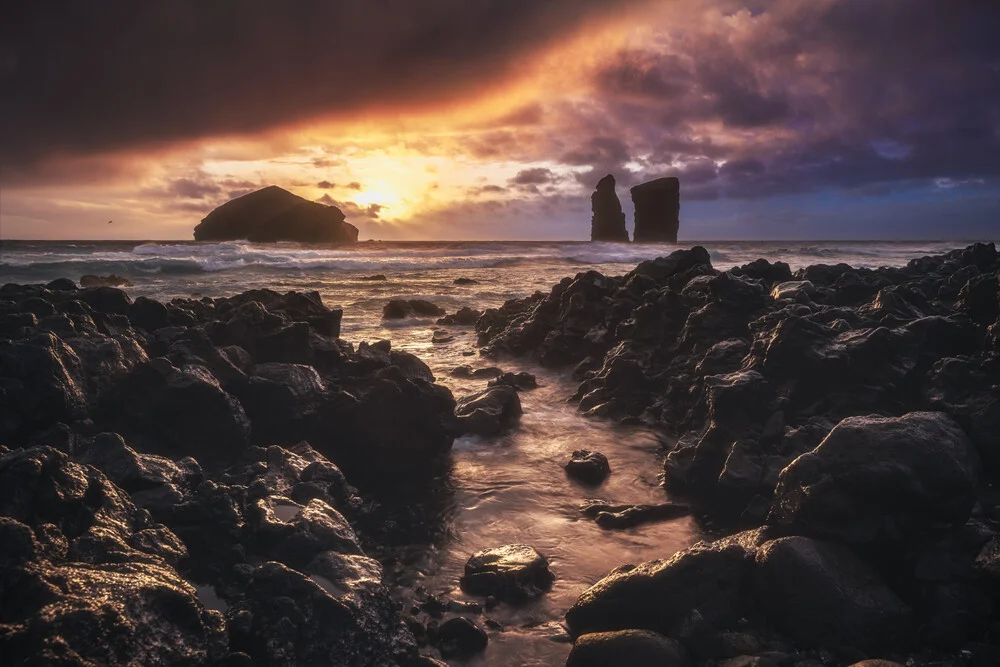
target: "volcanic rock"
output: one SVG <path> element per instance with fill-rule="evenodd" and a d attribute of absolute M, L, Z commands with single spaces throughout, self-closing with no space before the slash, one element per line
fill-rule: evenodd
<path fill-rule="evenodd" d="M 500 600 L 515 601 L 537 597 L 550 589 L 556 576 L 549 570 L 547 559 L 530 546 L 514 544 L 481 551 L 473 555 L 466 564 L 464 574 L 461 578 L 460 583 L 462 590 L 475 595 L 492 596 Z"/>
<path fill-rule="evenodd" d="M 520 401 L 516 390 L 508 386 L 500 385 L 488 388 L 458 401 L 455 414 L 461 431 L 487 437 L 499 435 L 516 424 L 522 412 Z"/>
<path fill-rule="evenodd" d="M 208 214 L 194 230 L 195 241 L 227 241 L 244 239 L 255 242 L 295 241 L 309 243 L 355 243 L 358 237 L 358 229 L 345 221 L 345 216 L 338 208 L 321 204 L 307 200 L 276 186 L 269 186 L 225 203 Z"/>
<path fill-rule="evenodd" d="M 630 189 L 635 209 L 635 226 L 634 241 L 638 243 L 655 242 L 677 243 L 680 201 L 678 178 L 672 177 L 659 179 L 634 186 Z"/>
<path fill-rule="evenodd" d="M 624 630 L 612 632 L 591 633 L 578 638 L 567 660 L 566 667 L 654 667 L 688 667 L 690 660 L 687 652 L 680 642 L 647 630 Z"/>
<path fill-rule="evenodd" d="M 591 241 L 629 242 L 629 239 L 625 224 L 625 216 L 615 189 L 615 180 L 613 175 L 608 174 L 599 181 L 591 198 L 592 202 L 592 220 Z"/>
<path fill-rule="evenodd" d="M 596 486 L 603 482 L 610 474 L 611 470 L 607 457 L 599 452 L 594 452 L 587 450 L 578 450 L 573 452 L 571 457 L 564 467 L 568 476 L 585 484 Z"/>

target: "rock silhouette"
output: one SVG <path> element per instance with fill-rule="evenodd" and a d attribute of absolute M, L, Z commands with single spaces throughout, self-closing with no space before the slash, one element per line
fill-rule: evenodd
<path fill-rule="evenodd" d="M 630 189 L 635 209 L 634 242 L 661 242 L 676 243 L 679 226 L 679 180 L 674 177 L 658 179 L 634 186 Z"/>
<path fill-rule="evenodd" d="M 195 227 L 194 234 L 195 241 L 224 241 L 245 239 L 254 242 L 294 241 L 308 242 L 355 243 L 358 237 L 358 229 L 345 221 L 345 216 L 338 208 L 310 201 L 276 186 L 270 186 L 232 200 L 216 208 Z"/>
<path fill-rule="evenodd" d="M 628 242 L 629 238 L 625 225 L 625 216 L 615 189 L 615 180 L 613 175 L 609 174 L 599 181 L 594 192 L 591 197 L 593 214 L 591 240 L 596 241 Z"/>

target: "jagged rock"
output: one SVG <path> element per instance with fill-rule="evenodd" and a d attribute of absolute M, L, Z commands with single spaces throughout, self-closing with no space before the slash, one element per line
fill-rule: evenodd
<path fill-rule="evenodd" d="M 232 200 L 213 210 L 194 228 L 195 241 L 225 241 L 245 239 L 254 242 L 294 241 L 310 243 L 314 242 L 351 243 L 358 241 L 358 229 L 345 221 L 345 216 L 338 208 L 309 201 L 276 186 L 270 186 Z"/>
<path fill-rule="evenodd" d="M 638 243 L 657 242 L 676 243 L 679 226 L 679 210 L 680 206 L 679 181 L 675 176 L 655 180 L 634 186 L 630 189 L 635 209 L 635 224 L 634 241 Z"/>
<path fill-rule="evenodd" d="M 591 241 L 629 242 L 629 239 L 625 224 L 625 216 L 615 189 L 615 180 L 613 175 L 608 174 L 599 181 L 591 198 L 593 215 L 592 220 Z"/>
<path fill-rule="evenodd" d="M 587 450 L 578 450 L 573 452 L 571 457 L 564 467 L 568 476 L 587 485 L 600 485 L 610 474 L 611 470 L 607 457 L 599 452 L 594 452 Z"/>
<path fill-rule="evenodd" d="M 501 385 L 491 387 L 459 400 L 455 412 L 459 428 L 462 432 L 485 436 L 496 436 L 513 427 L 523 413 L 516 389 Z"/>
<path fill-rule="evenodd" d="M 592 633 L 581 636 L 577 639 L 567 660 L 566 667 L 687 667 L 691 664 L 689 655 L 681 643 L 648 630 L 623 630 L 623 631 Z"/>
<path fill-rule="evenodd" d="M 537 597 L 550 589 L 555 577 L 549 568 L 547 559 L 530 546 L 514 544 L 481 551 L 473 555 L 466 564 L 464 574 L 460 581 L 462 590 L 475 595 L 492 596 L 500 600 L 515 601 Z"/>
<path fill-rule="evenodd" d="M 114 387 L 102 401 L 97 422 L 157 450 L 177 456 L 194 455 L 224 460 L 233 458 L 247 445 L 250 429 L 250 423 L 242 406 L 237 399 L 224 391 L 211 373 L 204 366 L 188 365 L 178 368 L 163 358 L 157 358 L 136 367 Z"/>

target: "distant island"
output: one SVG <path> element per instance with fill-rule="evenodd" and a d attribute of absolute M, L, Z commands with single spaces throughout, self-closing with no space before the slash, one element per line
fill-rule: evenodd
<path fill-rule="evenodd" d="M 246 239 L 252 242 L 264 242 L 287 241 L 331 243 L 355 243 L 358 239 L 358 229 L 347 222 L 342 211 L 334 206 L 329 206 L 307 200 L 277 186 L 272 185 L 232 200 L 213 210 L 194 229 L 195 241 L 225 241 Z"/>
<path fill-rule="evenodd" d="M 679 210 L 680 206 L 679 181 L 676 177 L 665 177 L 637 185 L 630 190 L 634 205 L 635 217 L 634 242 L 657 242 L 676 243 L 679 229 Z M 591 241 L 630 242 L 625 223 L 625 216 L 615 189 L 616 183 L 613 174 L 608 174 L 599 181 L 591 198 L 593 214 L 591 236 Z"/>

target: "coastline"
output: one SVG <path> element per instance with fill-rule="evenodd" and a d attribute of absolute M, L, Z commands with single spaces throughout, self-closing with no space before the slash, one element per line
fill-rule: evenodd
<path fill-rule="evenodd" d="M 689 497 L 696 512 L 736 535 L 630 570 L 621 568 L 583 595 L 567 616 L 574 665 L 598 664 L 596 656 L 650 650 L 702 664 L 752 655 L 779 664 L 851 664 L 867 656 L 929 663 L 962 651 L 988 659 L 997 641 L 983 598 L 996 585 L 1000 511 L 981 490 L 997 471 L 997 269 L 996 249 L 979 244 L 940 257 L 916 259 L 903 268 L 865 270 L 817 265 L 797 271 L 762 260 L 720 274 L 702 248 L 644 262 L 624 277 L 585 272 L 544 293 L 490 310 L 474 325 L 485 358 L 523 357 L 548 368 L 571 368 L 581 387 L 574 398 L 588 417 L 644 424 L 678 439 L 663 464 L 667 486 Z M 2 287 L 4 438 L 2 451 L 4 575 L 48 590 L 69 577 L 85 584 L 36 597 L 24 616 L 5 621 L 8 655 L 99 656 L 110 665 L 142 644 L 150 664 L 183 659 L 199 664 L 430 664 L 419 652 L 447 643 L 430 613 L 396 608 L 377 563 L 366 556 L 352 525 L 364 522 L 365 494 L 378 495 L 378 481 L 439 475 L 460 426 L 454 398 L 419 359 L 386 343 L 350 345 L 338 340 L 342 313 L 324 306 L 318 294 L 247 293 L 226 299 L 185 299 L 164 304 L 108 287 L 84 289 L 62 282 L 43 287 Z M 226 614 L 204 608 L 191 584 L 209 585 L 226 600 Z M 71 629 L 55 610 L 55 603 L 77 610 L 86 621 Z M 886 429 L 916 444 L 883 450 Z M 120 640 L 102 649 L 91 638 L 99 628 Z M 184 623 L 160 610 L 171 604 L 187 610 Z M 774 574 L 796 572 L 792 589 Z M 842 422 L 876 413 L 885 421 Z M 480 618 L 469 607 L 451 616 Z"/>

